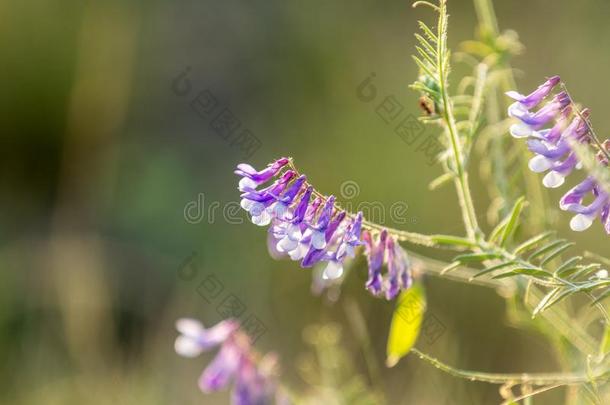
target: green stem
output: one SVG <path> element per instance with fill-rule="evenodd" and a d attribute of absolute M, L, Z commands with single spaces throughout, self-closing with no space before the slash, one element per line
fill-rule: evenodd
<path fill-rule="evenodd" d="M 448 93 L 447 74 L 448 70 L 446 65 L 447 61 L 446 40 L 447 23 L 446 18 L 446 0 L 441 0 L 440 5 L 441 9 L 439 19 L 437 49 L 437 60 L 439 85 L 443 110 L 443 117 L 449 137 L 454 158 L 455 168 L 457 175 L 454 180 L 467 234 L 471 240 L 476 240 L 481 238 L 481 232 L 480 232 L 470 190 L 467 173 L 464 166 L 462 147 L 452 110 L 452 105 Z"/>
<path fill-rule="evenodd" d="M 531 374 L 527 373 L 492 373 L 464 370 L 455 368 L 415 348 L 411 349 L 419 358 L 429 363 L 435 367 L 455 377 L 476 381 L 494 384 L 503 384 L 507 383 L 520 384 L 539 385 L 537 386 L 560 384 L 565 385 L 580 384 L 589 382 L 592 380 L 608 380 L 610 377 L 607 370 L 597 375 L 589 375 L 586 373 L 535 373 Z"/>

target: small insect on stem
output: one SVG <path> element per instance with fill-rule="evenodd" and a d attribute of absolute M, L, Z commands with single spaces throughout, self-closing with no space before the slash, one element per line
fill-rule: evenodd
<path fill-rule="evenodd" d="M 434 104 L 432 100 L 426 96 L 421 96 L 419 99 L 418 103 L 420 108 L 429 116 L 433 115 L 436 113 Z"/>

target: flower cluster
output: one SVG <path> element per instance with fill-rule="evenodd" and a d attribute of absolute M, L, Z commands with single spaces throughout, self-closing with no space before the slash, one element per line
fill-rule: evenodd
<path fill-rule="evenodd" d="M 405 253 L 394 238 L 388 236 L 386 231 L 382 231 L 377 242 L 373 243 L 370 231 L 363 231 L 363 217 L 361 212 L 355 215 L 350 214 L 336 206 L 334 196 L 324 197 L 308 184 L 304 175 L 300 175 L 292 168 L 288 158 L 281 158 L 268 165 L 265 169 L 258 171 L 248 164 L 241 164 L 237 166 L 236 174 L 242 177 L 238 187 L 241 192 L 241 205 L 250 215 L 253 223 L 260 226 L 270 225 L 269 233 L 269 248 L 273 255 L 281 257 L 286 256 L 295 261 L 300 261 L 301 267 L 308 268 L 320 263 L 324 263 L 323 278 L 329 280 L 341 278 L 345 260 L 354 257 L 357 248 L 366 243 L 366 253 L 369 259 L 369 278 L 366 289 L 379 296 L 384 290 L 388 299 L 394 298 L 400 290 L 410 286 L 410 270 L 408 260 Z M 382 280 L 380 268 L 387 261 L 388 271 L 387 281 Z M 271 184 L 263 188 L 258 188 L 272 180 Z"/>
<path fill-rule="evenodd" d="M 269 354 L 259 359 L 256 353 L 252 350 L 249 338 L 239 330 L 239 322 L 232 320 L 225 320 L 210 328 L 206 329 L 198 320 L 183 318 L 176 321 L 176 328 L 182 334 L 175 340 L 175 351 L 180 355 L 191 358 L 197 356 L 203 352 L 221 346 L 215 358 L 203 372 L 199 380 L 199 387 L 203 392 L 208 393 L 222 389 L 233 381 L 232 404 L 237 405 L 257 405 L 268 404 L 273 402 L 285 404 L 289 402 L 278 389 L 275 375 L 277 367 L 277 361 L 275 355 Z"/>
<path fill-rule="evenodd" d="M 393 236 L 388 235 L 387 231 L 383 230 L 376 239 L 367 231 L 363 235 L 367 255 L 369 271 L 368 280 L 365 287 L 374 295 L 378 296 L 384 293 L 388 300 L 392 299 L 403 289 L 408 289 L 412 283 L 412 275 L 409 260 L 405 252 L 399 245 Z M 387 269 L 386 277 L 382 276 L 382 267 L 385 262 Z"/>
<path fill-rule="evenodd" d="M 537 173 L 547 172 L 543 180 L 544 187 L 559 188 L 565 182 L 565 178 L 576 169 L 580 169 L 582 165 L 574 148 L 573 144 L 589 144 L 592 140 L 591 131 L 587 121 L 589 113 L 588 109 L 575 114 L 577 110 L 566 91 L 560 91 L 551 97 L 549 96 L 560 82 L 559 76 L 553 76 L 527 96 L 511 91 L 506 94 L 516 101 L 508 108 L 508 115 L 520 121 L 511 126 L 510 132 L 513 137 L 520 138 L 528 137 L 528 148 L 536 155 L 529 161 L 529 169 Z M 569 224 L 573 231 L 582 231 L 588 229 L 596 218 L 599 217 L 607 233 L 610 234 L 610 197 L 592 176 L 590 176 L 566 193 L 560 201 L 560 209 L 576 213 Z M 598 158 L 601 165 L 608 166 L 608 162 L 601 154 Z M 594 201 L 587 205 L 583 202 L 590 194 Z M 610 144 L 607 140 L 602 147 L 610 151 Z M 543 106 L 536 110 L 534 109 L 546 100 Z"/>

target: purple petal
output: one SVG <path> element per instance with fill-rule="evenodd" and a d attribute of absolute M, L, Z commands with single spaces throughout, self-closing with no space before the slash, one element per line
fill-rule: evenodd
<path fill-rule="evenodd" d="M 596 180 L 592 177 L 587 177 L 587 178 L 567 192 L 560 200 L 560 208 L 567 211 L 572 204 L 580 204 L 584 198 L 587 193 L 591 192 L 596 184 Z"/>
<path fill-rule="evenodd" d="M 238 368 L 242 355 L 237 344 L 226 343 L 221 348 L 219 352 L 213 360 L 204 371 L 199 380 L 199 386 L 202 391 L 207 393 L 224 388 L 234 376 Z"/>
<path fill-rule="evenodd" d="M 510 91 L 506 93 L 506 95 L 524 105 L 527 109 L 534 107 L 538 104 L 547 96 L 548 96 L 553 89 L 560 81 L 560 76 L 553 76 L 544 83 L 538 87 L 535 91 L 531 93 L 527 96 L 522 95 L 514 91 Z"/>
<path fill-rule="evenodd" d="M 238 165 L 235 174 L 248 178 L 259 184 L 261 184 L 267 181 L 273 177 L 289 162 L 289 158 L 281 158 L 268 165 L 264 170 L 258 171 L 248 164 L 243 163 Z"/>

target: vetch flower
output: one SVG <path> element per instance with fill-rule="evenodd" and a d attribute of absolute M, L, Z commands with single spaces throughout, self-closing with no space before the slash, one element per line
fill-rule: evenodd
<path fill-rule="evenodd" d="M 232 405 L 259 405 L 275 403 L 287 403 L 284 396 L 280 391 L 276 380 L 277 368 L 277 360 L 275 355 L 269 354 L 261 358 L 252 348 L 248 336 L 239 331 L 239 322 L 232 320 L 225 320 L 207 330 L 198 320 L 182 318 L 176 322 L 176 327 L 181 334 L 176 340 L 175 349 L 178 354 L 187 357 L 194 357 L 205 351 L 221 346 L 213 361 L 205 368 L 200 377 L 198 385 L 203 392 L 208 393 L 226 388 L 229 384 L 233 383 Z"/>
<path fill-rule="evenodd" d="M 197 320 L 184 318 L 176 321 L 176 328 L 182 334 L 175 340 L 175 349 L 177 353 L 185 357 L 196 357 L 202 352 L 214 348 L 222 343 L 234 332 L 238 329 L 239 325 L 233 321 L 223 321 L 211 328 L 207 329 Z"/>
<path fill-rule="evenodd" d="M 527 96 L 522 95 L 515 91 L 510 91 L 505 94 L 510 97 L 526 108 L 528 109 L 532 108 L 536 106 L 547 96 L 551 93 L 553 89 L 560 81 L 560 76 L 553 76 L 546 81 L 541 85 L 533 92 Z"/>
<path fill-rule="evenodd" d="M 384 230 L 375 238 L 368 231 L 364 233 L 363 237 L 367 252 L 369 271 L 369 276 L 365 287 L 374 295 L 378 296 L 384 293 L 387 300 L 394 299 L 402 289 L 408 289 L 412 283 L 412 273 L 409 260 L 405 252 L 396 241 L 394 237 L 390 235 Z M 387 273 L 384 277 L 382 273 L 384 263 L 387 268 Z"/>
<path fill-rule="evenodd" d="M 595 138 L 587 121 L 590 112 L 586 109 L 580 112 L 572 102 L 567 92 L 563 90 L 553 96 L 552 100 L 548 102 L 537 111 L 531 110 L 543 102 L 560 82 L 559 76 L 553 76 L 530 95 L 524 96 L 512 91 L 505 94 L 517 101 L 508 108 L 508 115 L 519 120 L 509 128 L 511 135 L 517 138 L 528 137 L 527 148 L 535 154 L 528 164 L 529 169 L 537 173 L 546 173 L 542 181 L 543 185 L 548 188 L 558 188 L 564 184 L 566 177 L 583 166 L 575 150 L 577 144 L 591 144 Z M 578 185 L 566 193 L 560 201 L 560 209 L 576 213 L 570 222 L 571 230 L 582 231 L 588 229 L 596 218 L 599 217 L 607 233 L 610 234 L 610 209 L 609 196 L 591 175 Z M 608 162 L 604 153 L 600 150 L 598 156 L 599 164 L 607 168 Z M 589 195 L 594 200 L 586 206 L 583 202 Z M 606 141 L 601 147 L 608 149 L 610 142 Z"/>
<path fill-rule="evenodd" d="M 270 164 L 265 169 L 258 171 L 248 164 L 241 164 L 237 166 L 236 174 L 243 176 L 239 183 L 239 191 L 246 191 L 250 189 L 256 189 L 257 186 L 267 181 L 276 175 L 289 161 L 287 158 L 281 158 Z"/>
<path fill-rule="evenodd" d="M 250 213 L 252 222 L 260 226 L 270 225 L 268 239 L 269 251 L 273 257 L 288 257 L 295 261 L 300 261 L 301 267 L 308 268 L 318 265 L 322 265 L 321 282 L 340 279 L 343 275 L 345 261 L 354 257 L 360 245 L 366 245 L 365 237 L 371 235 L 363 231 L 365 223 L 362 213 L 351 214 L 338 207 L 333 196 L 325 197 L 308 184 L 305 176 L 297 173 L 288 158 L 281 158 L 270 164 L 263 171 L 258 172 L 249 165 L 240 163 L 235 173 L 242 177 L 238 188 L 242 193 L 242 207 Z M 385 231 L 381 231 L 381 244 L 374 248 L 369 244 L 365 250 L 369 263 L 369 279 L 364 287 L 377 296 L 384 296 L 388 299 L 394 298 L 399 291 L 410 286 L 410 271 L 406 254 L 398 244 L 396 239 Z M 388 253 L 388 277 L 384 278 L 381 274 L 386 250 Z M 273 182 L 268 186 L 259 190 L 267 182 Z M 386 242 L 391 239 L 390 247 L 386 247 Z"/>
<path fill-rule="evenodd" d="M 592 224 L 595 218 L 599 217 L 607 233 L 610 234 L 610 196 L 601 189 L 594 178 L 590 176 L 565 194 L 560 201 L 560 209 L 570 211 L 576 214 L 570 222 L 571 229 L 575 231 L 583 231 L 589 228 Z M 584 205 L 583 200 L 590 194 L 594 197 L 593 201 L 588 205 Z"/>

